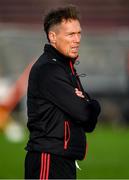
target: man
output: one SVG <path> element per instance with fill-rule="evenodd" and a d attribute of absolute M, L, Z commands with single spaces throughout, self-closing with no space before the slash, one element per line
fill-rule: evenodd
<path fill-rule="evenodd" d="M 25 179 L 76 179 L 76 171 L 75 160 L 80 160 L 84 159 L 86 151 L 86 141 L 85 132 L 91 132 L 95 127 L 100 110 L 99 104 L 96 100 L 92 100 L 84 91 L 78 76 L 74 68 L 74 63 L 78 57 L 78 53 L 81 37 L 81 29 L 80 22 L 76 8 L 72 6 L 61 8 L 49 12 L 44 20 L 44 27 L 49 43 L 45 45 L 43 54 L 39 58 L 33 66 L 30 73 L 28 87 L 28 98 L 27 102 L 28 112 L 28 123 L 27 125 L 30 132 L 30 137 L 26 149 L 28 152 L 25 161 Z"/>

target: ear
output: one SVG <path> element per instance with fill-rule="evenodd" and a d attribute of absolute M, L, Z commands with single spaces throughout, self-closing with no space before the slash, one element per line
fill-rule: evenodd
<path fill-rule="evenodd" d="M 53 31 L 49 31 L 49 34 L 48 34 L 50 42 L 53 44 L 57 43 L 56 42 L 56 33 Z"/>

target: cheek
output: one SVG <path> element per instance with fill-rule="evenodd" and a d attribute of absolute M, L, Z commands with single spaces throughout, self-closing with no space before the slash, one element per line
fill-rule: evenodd
<path fill-rule="evenodd" d="M 68 48 L 69 50 L 70 46 L 70 42 L 66 40 L 62 39 L 62 40 L 59 41 L 61 42 L 58 42 L 59 47 L 64 51 L 66 52 Z"/>
<path fill-rule="evenodd" d="M 70 53 L 71 49 L 71 44 L 72 44 L 70 39 L 66 37 L 62 38 L 61 36 L 60 38 L 58 37 L 57 43 L 57 47 L 59 51 L 66 55 L 68 55 Z"/>

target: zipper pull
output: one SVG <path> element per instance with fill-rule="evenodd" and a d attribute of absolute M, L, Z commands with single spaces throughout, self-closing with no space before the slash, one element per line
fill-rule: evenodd
<path fill-rule="evenodd" d="M 76 168 L 80 170 L 82 170 L 79 166 L 77 161 L 75 161 Z"/>

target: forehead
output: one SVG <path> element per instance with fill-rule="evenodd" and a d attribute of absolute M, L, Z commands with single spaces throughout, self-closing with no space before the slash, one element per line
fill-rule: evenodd
<path fill-rule="evenodd" d="M 60 31 L 71 32 L 71 31 L 74 32 L 80 32 L 81 30 L 81 26 L 79 21 L 78 20 L 74 20 L 71 19 L 67 20 L 62 20 L 62 21 L 59 26 Z"/>

